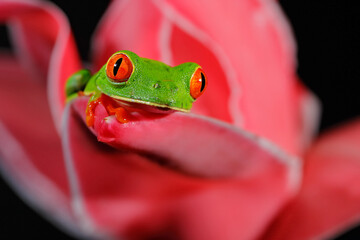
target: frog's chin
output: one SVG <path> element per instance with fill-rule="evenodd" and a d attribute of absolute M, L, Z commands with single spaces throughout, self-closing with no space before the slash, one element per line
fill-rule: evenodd
<path fill-rule="evenodd" d="M 169 106 L 156 103 L 149 102 L 135 99 L 131 99 L 117 96 L 110 96 L 116 103 L 123 107 L 128 108 L 126 109 L 140 110 L 148 112 L 157 113 L 170 113 L 174 111 L 189 112 L 189 110 Z"/>

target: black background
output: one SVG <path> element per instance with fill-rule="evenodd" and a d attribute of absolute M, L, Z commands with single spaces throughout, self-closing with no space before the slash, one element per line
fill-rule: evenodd
<path fill-rule="evenodd" d="M 280 2 L 293 28 L 298 46 L 298 74 L 306 85 L 320 98 L 323 106 L 323 111 L 321 123 L 321 131 L 337 124 L 350 120 L 359 115 L 360 109 L 359 81 L 360 69 L 359 53 L 360 49 L 360 14 L 353 1 L 342 1 L 330 0 L 326 1 L 290 0 L 282 0 Z M 7 239 L 31 238 L 38 239 L 72 239 L 46 221 L 21 201 L 1 178 L 0 185 L 0 239 Z M 91 36 L 109 1 L 87 1 L 83 0 L 73 1 L 53 0 L 63 10 L 68 17 L 83 60 L 88 60 L 88 55 Z M 342 235 L 337 239 L 360 239 L 360 228 L 358 227 Z M 0 46 L 11 46 L 6 38 L 1 37 Z M 5 27 L 0 27 L 0 35 L 4 36 L 6 32 Z"/>

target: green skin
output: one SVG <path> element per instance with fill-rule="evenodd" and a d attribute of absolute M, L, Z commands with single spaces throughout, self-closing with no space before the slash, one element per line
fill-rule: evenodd
<path fill-rule="evenodd" d="M 76 92 L 83 90 L 85 95 L 91 95 L 89 102 L 96 100 L 103 94 L 107 95 L 115 99 L 130 103 L 144 104 L 158 108 L 170 109 L 187 112 L 191 109 L 194 100 L 190 94 L 190 80 L 195 71 L 200 67 L 198 64 L 189 62 L 173 67 L 171 67 L 161 62 L 140 57 L 134 53 L 129 51 L 119 51 L 114 54 L 122 53 L 128 56 L 133 65 L 133 71 L 127 82 L 115 83 L 107 78 L 106 71 L 106 64 L 96 73 L 92 77 L 88 70 L 81 70 L 71 76 L 66 83 L 66 95 L 68 101 L 79 95 Z"/>

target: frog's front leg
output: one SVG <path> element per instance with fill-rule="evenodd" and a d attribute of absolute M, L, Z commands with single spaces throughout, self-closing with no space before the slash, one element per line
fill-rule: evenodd
<path fill-rule="evenodd" d="M 101 102 L 102 104 L 101 93 L 99 92 L 95 92 L 90 98 L 87 105 L 86 112 L 86 122 L 87 126 L 91 127 L 94 125 L 95 109 Z"/>
<path fill-rule="evenodd" d="M 100 104 L 102 104 L 106 110 L 109 115 L 115 115 L 116 119 L 121 123 L 126 123 L 130 121 L 131 117 L 130 113 L 127 112 L 125 108 L 116 105 L 112 99 L 108 96 L 107 95 L 97 92 L 93 95 L 92 95 L 88 103 L 86 111 L 86 124 L 90 127 L 94 126 L 95 108 Z"/>

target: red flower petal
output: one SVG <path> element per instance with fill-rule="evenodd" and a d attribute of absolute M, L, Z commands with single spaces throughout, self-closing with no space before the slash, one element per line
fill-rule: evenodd
<path fill-rule="evenodd" d="M 69 188 L 64 164 L 62 154 L 61 144 L 55 128 L 53 124 L 47 103 L 45 87 L 40 84 L 36 83 L 35 79 L 31 79 L 28 74 L 14 58 L 1 56 L 0 61 L 0 80 L 1 84 L 0 93 L 0 164 L 3 176 L 7 179 L 18 193 L 24 199 L 35 208 L 43 212 L 48 219 L 54 220 L 64 226 L 69 230 L 74 230 L 74 219 L 71 209 Z"/>
<path fill-rule="evenodd" d="M 15 45 L 17 54 L 19 58 L 28 68 L 31 73 L 40 81 L 51 80 L 47 82 L 48 90 L 48 97 L 51 111 L 56 125 L 60 124 L 61 115 L 65 101 L 65 95 L 64 88 L 66 79 L 73 73 L 81 67 L 75 44 L 66 17 L 53 5 L 47 2 L 29 1 L 23 1 L 0 1 L 0 18 L 2 21 L 9 20 L 9 25 Z"/>
<path fill-rule="evenodd" d="M 304 180 L 302 188 L 295 201 L 290 204 L 272 227 L 267 235 L 267 239 L 325 239 L 338 234 L 344 231 L 351 226 L 359 224 L 360 214 L 360 188 L 357 186 L 360 181 L 360 121 L 356 121 L 352 123 L 328 133 L 321 137 L 309 151 L 306 158 L 304 172 Z"/>
<path fill-rule="evenodd" d="M 74 108 L 68 110 L 63 131 L 63 135 L 66 160 L 71 167 L 70 175 L 74 196 L 79 203 L 82 219 L 91 219 L 90 226 L 111 235 L 122 236 L 137 239 L 151 236 L 156 238 L 168 234 L 173 234 L 184 239 L 222 239 L 226 233 L 227 239 L 255 238 L 294 192 L 298 183 L 299 170 L 297 161 L 283 154 L 268 142 L 222 123 L 188 114 L 174 113 L 157 119 L 136 121 L 125 124 L 121 124 L 111 117 L 104 119 L 107 115 L 105 109 L 100 105 L 96 108 L 95 129 L 98 139 L 115 146 L 120 150 L 116 150 L 96 141 L 78 115 L 84 117 L 87 98 L 78 98 L 73 104 Z"/>
<path fill-rule="evenodd" d="M 15 43 L 14 51 L 17 55 L 17 60 L 7 55 L 0 57 L 0 147 L 1 156 L 0 160 L 2 172 L 7 180 L 23 198 L 36 209 L 42 212 L 49 220 L 54 220 L 66 229 L 72 231 L 75 235 L 79 235 L 69 199 L 70 194 L 62 154 L 61 143 L 51 119 L 50 108 L 53 112 L 55 117 L 60 117 L 64 103 L 64 81 L 67 76 L 78 68 L 79 64 L 67 21 L 60 11 L 52 5 L 46 2 L 34 1 L 0 1 L 0 21 L 7 23 L 11 31 L 11 36 Z M 45 81 L 47 74 L 52 81 L 47 85 L 51 91 L 47 97 Z M 51 100 L 49 109 L 48 98 Z"/>
<path fill-rule="evenodd" d="M 298 91 L 294 69 L 294 43 L 287 24 L 276 4 L 271 1 L 200 1 L 195 2 L 190 0 L 176 1 L 155 0 L 151 1 L 114 1 L 101 24 L 94 40 L 96 65 L 97 68 L 106 61 L 112 52 L 122 49 L 133 50 L 142 56 L 161 60 L 174 65 L 189 61 L 197 62 L 203 67 L 209 79 L 208 89 L 194 105 L 194 112 L 199 113 L 229 122 L 270 139 L 290 152 L 298 154 L 302 151 L 313 129 L 307 126 L 313 126 L 317 119 L 313 118 L 311 122 L 303 121 L 311 119 L 304 116 L 304 106 L 313 110 L 318 110 L 316 101 L 310 99 L 306 91 Z M 306 105 L 301 103 L 307 98 Z"/>
<path fill-rule="evenodd" d="M 159 59 L 159 45 L 157 38 L 159 33 L 158 30 L 161 24 L 161 16 L 151 1 L 112 1 L 99 26 L 93 40 L 93 62 L 94 60 L 96 70 L 106 63 L 107 59 L 115 52 L 124 49 L 131 50 L 137 53 L 141 56 L 153 59 Z"/>

